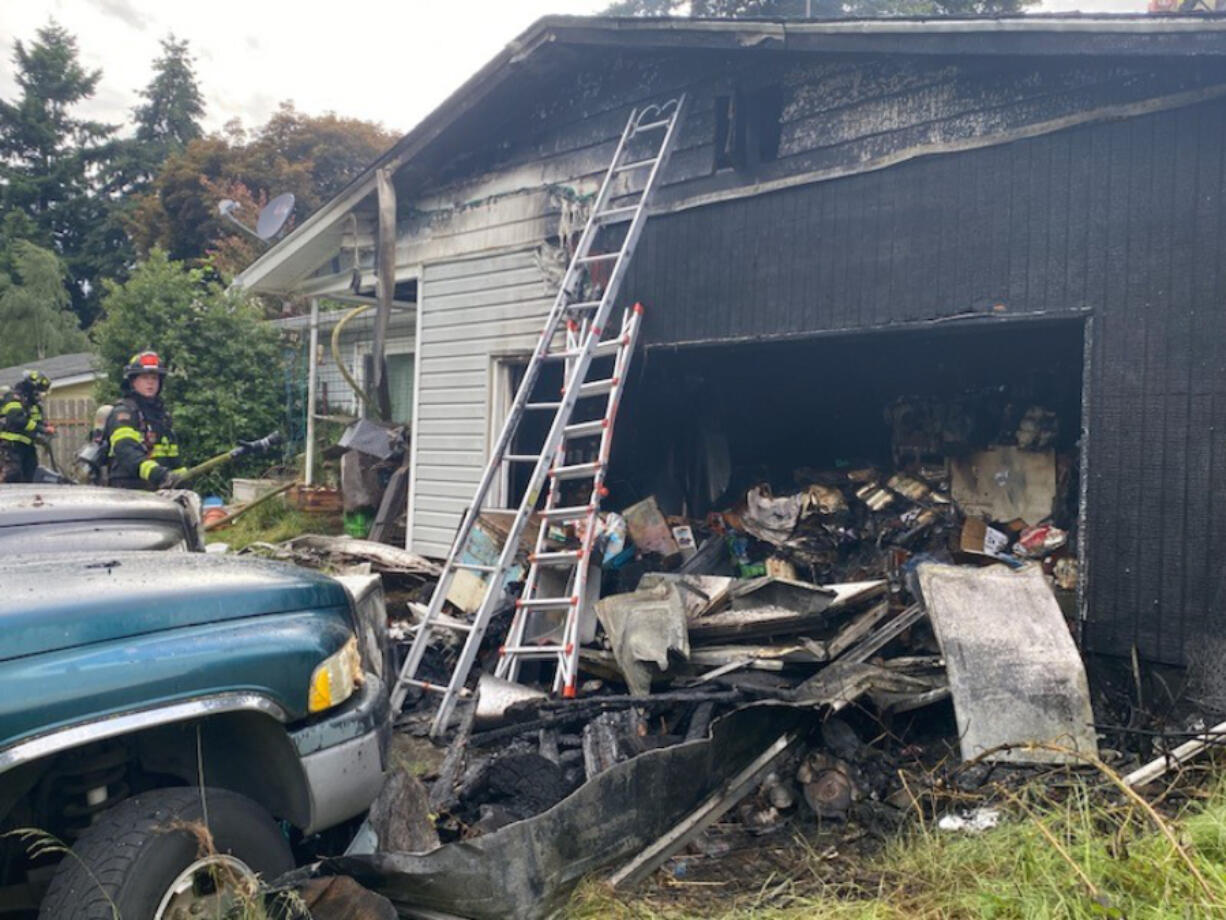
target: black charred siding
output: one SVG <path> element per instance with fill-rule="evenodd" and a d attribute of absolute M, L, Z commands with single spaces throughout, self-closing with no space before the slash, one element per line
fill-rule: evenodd
<path fill-rule="evenodd" d="M 981 150 L 926 158 L 879 171 L 681 212 L 649 221 L 623 293 L 650 306 L 644 331 L 648 343 L 679 343 L 863 330 L 1003 308 L 1009 314 L 1093 315 L 1088 466 L 1088 649 L 1125 654 L 1135 644 L 1150 659 L 1179 663 L 1204 634 L 1226 634 L 1217 596 L 1226 539 L 1226 307 L 1224 198 L 1226 103 L 1214 102 L 1070 130 Z"/>

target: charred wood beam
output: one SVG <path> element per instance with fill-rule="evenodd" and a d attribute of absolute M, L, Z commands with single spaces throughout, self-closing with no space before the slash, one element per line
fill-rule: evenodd
<path fill-rule="evenodd" d="M 588 780 L 610 768 L 626 756 L 622 744 L 622 739 L 631 735 L 636 730 L 638 719 L 633 713 L 627 710 L 602 713 L 585 725 L 583 732 L 582 750 L 586 776 Z"/>
<path fill-rule="evenodd" d="M 439 812 L 444 804 L 453 798 L 455 785 L 463 765 L 466 751 L 470 742 L 476 715 L 476 704 L 469 706 L 463 717 L 457 736 L 451 744 L 440 768 L 438 776 L 429 793 L 429 804 L 432 811 Z"/>
<path fill-rule="evenodd" d="M 633 708 L 652 710 L 690 703 L 734 704 L 746 700 L 745 694 L 739 691 L 725 691 L 697 690 L 657 694 L 646 698 L 612 697 L 588 700 L 557 700 L 539 704 L 542 713 L 539 718 L 500 728 L 473 734 L 467 744 L 472 747 L 482 747 L 508 739 L 550 728 L 589 720 L 604 712 Z"/>
<path fill-rule="evenodd" d="M 915 604 L 905 610 L 890 622 L 870 633 L 853 646 L 847 649 L 844 654 L 838 656 L 840 661 L 854 662 L 858 663 L 865 662 L 891 641 L 924 617 L 925 611 L 922 605 Z"/>

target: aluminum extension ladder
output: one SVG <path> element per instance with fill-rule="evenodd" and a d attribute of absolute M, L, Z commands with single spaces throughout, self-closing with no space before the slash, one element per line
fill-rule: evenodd
<path fill-rule="evenodd" d="M 627 311 L 616 337 L 605 339 L 605 329 L 627 267 L 643 227 L 651 194 L 669 155 L 684 100 L 683 95 L 662 104 L 651 104 L 632 112 L 594 202 L 545 325 L 471 503 L 463 517 L 430 602 L 390 696 L 393 712 L 399 712 L 411 687 L 443 695 L 430 730 L 433 737 L 443 734 L 469 675 L 490 620 L 499 606 L 506 574 L 513 566 L 521 536 L 548 481 L 548 491 L 529 571 L 498 665 L 498 674 L 514 680 L 524 659 L 553 659 L 556 663 L 554 689 L 574 696 L 578 667 L 578 630 L 588 564 L 621 384 L 638 333 L 642 309 Z M 532 473 L 497 562 L 493 566 L 462 562 L 491 489 L 506 464 L 531 464 Z M 437 629 L 467 634 L 446 686 L 419 679 L 418 671 Z M 484 597 L 470 624 L 440 616 L 456 571 L 474 571 L 486 577 Z M 517 455 L 510 452 L 522 419 L 526 412 L 553 412 L 552 422 L 540 453 Z M 529 614 L 551 611 L 564 615 L 560 638 L 546 644 L 524 643 Z M 559 403 L 529 401 L 546 362 L 563 362 L 564 384 Z M 581 525 L 581 548 L 547 553 L 547 530 L 561 521 Z M 569 507 L 559 505 L 561 482 L 586 479 L 593 483 L 588 503 Z M 603 395 L 609 397 L 604 416 L 596 420 L 570 424 L 578 400 Z M 566 465 L 567 447 L 581 438 L 600 438 L 597 461 Z M 544 567 L 565 569 L 567 590 L 552 598 L 537 594 Z M 609 251 L 593 251 L 604 229 L 629 222 L 623 238 Z M 614 357 L 612 375 L 596 380 L 587 380 L 592 359 Z"/>
<path fill-rule="evenodd" d="M 610 377 L 582 384 L 606 398 L 606 409 L 601 419 L 566 426 L 562 448 L 557 452 L 534 549 L 528 560 L 529 568 L 506 641 L 500 648 L 496 677 L 517 682 L 521 663 L 527 660 L 555 660 L 553 691 L 567 697 L 574 697 L 578 675 L 580 615 L 586 595 L 590 560 L 601 499 L 606 492 L 604 481 L 621 390 L 637 341 L 643 310 L 638 304 L 624 314 L 617 337 L 607 342 L 616 352 Z M 562 611 L 561 640 L 529 642 L 526 637 L 533 613 Z M 599 438 L 595 462 L 564 466 L 566 443 L 571 439 Z M 570 506 L 561 505 L 561 480 L 591 478 L 592 484 L 586 504 Z M 549 550 L 550 525 L 558 523 L 575 525 L 579 535 L 579 548 Z M 542 570 L 551 568 L 563 570 L 564 590 L 560 596 L 551 597 L 541 583 Z M 581 328 L 567 331 L 568 349 L 573 348 L 581 338 Z"/>

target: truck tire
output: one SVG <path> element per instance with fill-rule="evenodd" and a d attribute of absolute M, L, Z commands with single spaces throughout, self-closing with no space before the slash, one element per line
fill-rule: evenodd
<path fill-rule="evenodd" d="M 212 788 L 172 788 L 144 793 L 118 804 L 85 831 L 59 865 L 40 908 L 39 920 L 152 920 L 178 913 L 167 904 L 182 906 L 182 899 L 222 898 L 257 875 L 269 881 L 294 867 L 287 841 L 272 817 L 257 802 L 231 791 Z M 208 892 L 217 876 L 229 881 L 231 887 L 217 895 Z M 207 808 L 211 848 L 204 827 L 202 795 Z"/>

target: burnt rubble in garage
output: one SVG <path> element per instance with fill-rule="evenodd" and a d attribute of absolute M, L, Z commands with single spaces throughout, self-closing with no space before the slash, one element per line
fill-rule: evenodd
<path fill-rule="evenodd" d="M 610 492 L 598 521 L 581 635 L 583 670 L 607 692 L 627 690 L 635 696 L 687 684 L 735 689 L 757 698 L 783 695 L 920 602 L 915 570 L 923 563 L 1039 568 L 1071 623 L 1075 615 L 1078 581 L 1079 328 L 1042 324 L 1026 330 L 995 330 L 733 347 L 649 354 L 629 393 L 608 479 Z M 460 619 L 473 611 L 485 587 L 480 577 L 461 572 L 449 593 L 450 613 Z M 478 527 L 488 548 L 473 561 L 490 562 L 502 545 L 507 523 L 489 512 Z M 547 552 L 581 546 L 580 524 L 547 527 Z M 935 655 L 940 651 L 922 620 L 904 629 L 910 652 Z M 542 612 L 527 634 L 530 641 L 549 638 L 557 622 Z M 437 680 L 447 672 L 448 648 L 434 649 Z M 506 584 L 507 602 L 515 597 L 522 568 Z M 548 681 L 549 674 L 524 671 L 524 682 Z M 521 558 L 533 548 L 525 538 Z"/>
<path fill-rule="evenodd" d="M 527 663 L 514 684 L 491 677 L 532 545 L 525 537 L 470 688 L 453 717 L 443 760 L 427 772 L 428 788 L 401 774 L 396 792 L 374 807 L 368 827 L 347 858 L 335 865 L 394 900 L 475 916 L 535 916 L 583 874 L 614 866 L 614 886 L 629 888 L 686 846 L 717 853 L 729 827 L 752 838 L 800 823 L 899 822 L 906 804 L 899 779 L 943 759 L 1062 763 L 1067 756 L 1021 746 L 1057 736 L 1075 753 L 1096 751 L 1085 675 L 1068 626 L 1076 607 L 1079 403 L 1067 385 L 1081 336 L 1038 325 L 1024 335 L 938 335 L 889 340 L 728 349 L 717 355 L 650 356 L 628 401 L 604 512 L 600 515 L 580 633 L 582 682 L 575 699 L 552 698 L 550 666 Z M 517 865 L 538 887 L 520 900 L 512 889 L 460 896 L 452 847 L 481 843 L 482 858 Z M 464 572 L 452 585 L 443 615 L 463 624 L 486 588 L 480 576 Z M 479 565 L 495 560 L 507 537 L 507 519 L 486 512 L 470 550 Z M 421 668 L 426 680 L 445 682 L 462 644 L 441 629 Z M 426 738 L 433 713 L 430 695 L 413 700 L 397 722 L 402 737 Z M 390 610 L 394 635 L 410 638 L 425 606 L 414 602 Z M 574 524 L 546 529 L 548 551 L 581 546 Z M 559 620 L 542 611 L 525 633 L 527 641 L 553 641 Z M 634 791 L 635 833 L 613 819 L 627 782 Z M 652 379 L 656 362 L 659 375 L 688 382 L 670 398 Z M 1003 713 L 1003 700 L 1020 696 L 1048 702 Z M 562 828 L 570 821 L 597 828 L 568 841 Z M 924 359 L 909 376 L 903 358 L 918 349 Z M 1019 372 L 1017 354 L 1039 356 L 1034 366 Z M 419 841 L 416 857 L 392 839 Z M 648 774 L 661 776 L 662 790 L 647 791 Z M 992 610 L 978 610 L 976 598 L 991 596 Z M 759 374 L 766 355 L 774 373 Z"/>

